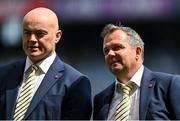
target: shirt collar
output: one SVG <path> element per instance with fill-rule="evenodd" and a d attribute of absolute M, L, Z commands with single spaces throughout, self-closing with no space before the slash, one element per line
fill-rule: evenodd
<path fill-rule="evenodd" d="M 135 87 L 133 89 L 130 93 L 130 96 L 139 86 L 140 88 L 141 83 L 141 79 L 143 74 L 144 68 L 144 66 L 142 65 L 133 76 L 128 82 L 128 85 L 132 83 L 135 83 Z M 118 87 L 117 88 L 118 84 L 119 83 L 120 83 L 116 78 L 116 84 L 114 92 L 115 91 L 114 95 L 117 91 L 121 91 L 117 89 Z"/>
<path fill-rule="evenodd" d="M 132 83 L 133 81 L 139 88 L 141 84 L 141 79 L 143 74 L 144 68 L 144 66 L 142 65 L 133 76 L 128 82 L 128 84 Z M 116 79 L 115 78 L 116 82 L 116 85 L 120 82 Z"/>
<path fill-rule="evenodd" d="M 56 56 L 56 55 L 55 51 L 52 55 L 41 61 L 37 63 L 37 64 L 42 71 L 43 73 L 47 73 L 47 72 L 54 60 Z M 25 68 L 24 72 L 26 72 L 33 63 L 27 55 Z"/>
<path fill-rule="evenodd" d="M 143 64 L 133 76 L 130 80 L 132 82 L 134 82 L 139 88 L 141 85 L 141 81 L 144 69 L 144 68 Z"/>

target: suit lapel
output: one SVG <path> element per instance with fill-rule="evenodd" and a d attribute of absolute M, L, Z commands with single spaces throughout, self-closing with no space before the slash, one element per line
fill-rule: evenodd
<path fill-rule="evenodd" d="M 144 71 L 143 76 L 141 81 L 140 96 L 140 103 L 139 107 L 140 105 L 139 110 L 140 108 L 139 113 L 139 119 L 141 120 L 145 120 L 147 112 L 148 106 L 150 102 L 152 92 L 155 84 L 155 80 L 153 78 L 151 71 L 146 68 L 144 68 Z"/>
<path fill-rule="evenodd" d="M 7 99 L 6 107 L 7 111 L 6 112 L 7 119 L 11 120 L 12 118 L 13 120 L 13 115 L 15 107 L 17 95 L 18 94 L 18 90 L 20 86 L 21 80 L 22 82 L 23 73 L 24 69 L 25 61 L 23 61 L 17 64 L 13 65 L 12 70 L 12 71 L 8 73 L 11 73 L 11 76 L 7 77 L 6 86 L 6 101 Z M 10 84 L 12 85 L 9 85 Z"/>
<path fill-rule="evenodd" d="M 41 100 L 43 97 L 49 90 L 57 81 L 62 76 L 62 72 L 64 68 L 63 64 L 57 56 L 53 63 L 49 69 L 42 82 L 34 96 L 30 105 L 28 109 L 24 118 L 25 120 L 35 108 Z"/>

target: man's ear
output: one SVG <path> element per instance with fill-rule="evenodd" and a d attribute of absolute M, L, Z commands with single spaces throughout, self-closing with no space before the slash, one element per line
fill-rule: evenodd
<path fill-rule="evenodd" d="M 134 59 L 138 60 L 142 55 L 142 48 L 138 46 L 136 48 L 136 58 Z"/>
<path fill-rule="evenodd" d="M 60 40 L 62 35 L 62 31 L 60 30 L 59 29 L 56 33 L 56 39 L 55 43 L 58 43 Z"/>

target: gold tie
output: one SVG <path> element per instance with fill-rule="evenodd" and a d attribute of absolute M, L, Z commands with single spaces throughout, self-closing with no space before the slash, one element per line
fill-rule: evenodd
<path fill-rule="evenodd" d="M 123 93 L 123 97 L 121 101 L 118 103 L 115 114 L 115 120 L 118 121 L 127 121 L 129 116 L 130 110 L 130 98 L 129 94 L 132 89 L 133 86 L 131 85 L 127 85 L 125 86 L 121 85 L 121 89 Z"/>
<path fill-rule="evenodd" d="M 13 121 L 21 120 L 23 119 L 32 99 L 33 88 L 35 87 L 35 72 L 37 71 L 38 67 L 36 65 L 32 65 L 31 67 L 31 71 L 27 78 L 27 79 L 22 85 L 22 86 L 18 99 L 16 103 L 16 106 L 13 119 L 15 120 Z"/>

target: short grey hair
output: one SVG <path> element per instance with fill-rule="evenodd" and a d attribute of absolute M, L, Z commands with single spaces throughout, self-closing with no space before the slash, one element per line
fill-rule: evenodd
<path fill-rule="evenodd" d="M 129 39 L 127 40 L 129 44 L 133 47 L 135 47 L 140 46 L 142 49 L 142 57 L 144 60 L 144 43 L 140 36 L 139 35 L 136 31 L 129 27 L 125 27 L 122 25 L 121 24 L 117 25 L 111 24 L 106 24 L 101 33 L 101 36 L 103 39 L 108 35 L 117 30 L 121 30 L 126 33 L 129 37 Z"/>

